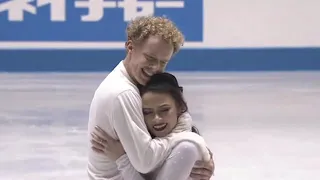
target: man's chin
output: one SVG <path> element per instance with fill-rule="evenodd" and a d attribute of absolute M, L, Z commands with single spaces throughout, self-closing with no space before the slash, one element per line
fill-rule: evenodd
<path fill-rule="evenodd" d="M 145 86 L 145 85 L 147 81 L 142 78 L 138 77 L 139 78 L 133 78 L 133 80 L 136 85 L 140 85 Z"/>
<path fill-rule="evenodd" d="M 147 84 L 147 83 L 150 79 L 151 78 L 143 77 L 140 79 L 139 80 L 139 84 L 143 85 L 143 86 Z"/>
<path fill-rule="evenodd" d="M 147 82 L 148 81 L 140 80 L 138 83 L 143 86 L 145 86 Z"/>

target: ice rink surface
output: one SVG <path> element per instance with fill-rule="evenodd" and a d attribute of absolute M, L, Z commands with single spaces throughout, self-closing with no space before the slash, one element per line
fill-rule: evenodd
<path fill-rule="evenodd" d="M 180 82 L 184 87 L 186 97 L 194 120 L 215 156 L 216 170 L 213 180 L 314 180 L 319 178 L 320 166 L 320 72 L 272 72 L 184 73 L 176 73 Z M 86 131 L 89 105 L 95 89 L 107 73 L 36 73 L 21 74 L 0 73 L 0 180 L 87 180 L 86 167 L 87 136 Z"/>

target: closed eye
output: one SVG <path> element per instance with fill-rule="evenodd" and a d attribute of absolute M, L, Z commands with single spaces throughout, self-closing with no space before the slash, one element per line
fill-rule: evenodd
<path fill-rule="evenodd" d="M 143 114 L 146 115 L 148 115 L 152 113 L 152 111 L 148 110 L 143 110 Z"/>
<path fill-rule="evenodd" d="M 164 66 L 168 63 L 166 61 L 162 61 L 160 62 L 162 66 Z"/>
<path fill-rule="evenodd" d="M 170 110 L 170 108 L 164 108 L 166 109 L 162 109 L 161 112 L 166 112 Z"/>

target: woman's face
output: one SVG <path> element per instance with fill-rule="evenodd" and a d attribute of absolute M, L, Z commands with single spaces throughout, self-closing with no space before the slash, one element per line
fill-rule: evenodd
<path fill-rule="evenodd" d="M 146 93 L 142 95 L 142 99 L 144 119 L 148 129 L 150 133 L 154 136 L 159 137 L 163 137 L 167 135 L 173 130 L 176 125 L 178 120 L 178 116 L 180 111 L 177 106 L 175 101 L 170 94 L 166 93 L 146 92 Z"/>

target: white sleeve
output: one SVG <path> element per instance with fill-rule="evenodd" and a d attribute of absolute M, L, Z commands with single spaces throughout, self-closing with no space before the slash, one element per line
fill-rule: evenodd
<path fill-rule="evenodd" d="M 145 180 L 139 172 L 135 170 L 130 161 L 127 155 L 125 154 L 116 160 L 116 162 L 118 169 L 120 172 L 123 179 L 124 180 Z"/>
<path fill-rule="evenodd" d="M 167 179 L 174 180 L 189 180 L 190 174 L 197 160 L 201 160 L 201 155 L 198 149 L 197 148 L 196 144 L 188 142 L 180 142 L 172 151 L 172 152 L 161 168 L 157 173 L 156 176 L 156 180 L 163 180 Z"/>
<path fill-rule="evenodd" d="M 203 157 L 204 162 L 205 161 L 209 161 L 210 159 L 210 154 L 206 144 L 203 138 L 199 135 L 195 133 L 191 132 L 192 126 L 192 119 L 189 113 L 187 112 L 186 112 L 179 117 L 178 123 L 171 133 L 167 136 L 171 141 L 173 144 L 177 144 L 176 142 L 188 141 L 193 143 L 197 145 L 199 150 Z"/>
<path fill-rule="evenodd" d="M 164 162 L 164 160 L 168 157 L 172 147 L 174 146 L 170 140 L 170 138 L 152 139 L 150 135 L 144 122 L 144 119 L 142 111 L 142 104 L 140 95 L 130 90 L 127 90 L 119 95 L 114 102 L 112 122 L 115 130 L 133 167 L 139 172 L 145 174 L 150 172 L 155 169 Z"/>
<path fill-rule="evenodd" d="M 187 112 L 184 113 L 179 117 L 178 122 L 176 126 L 173 130 L 172 133 L 177 133 L 187 131 L 191 131 L 192 125 L 192 119 L 189 113 Z"/>

